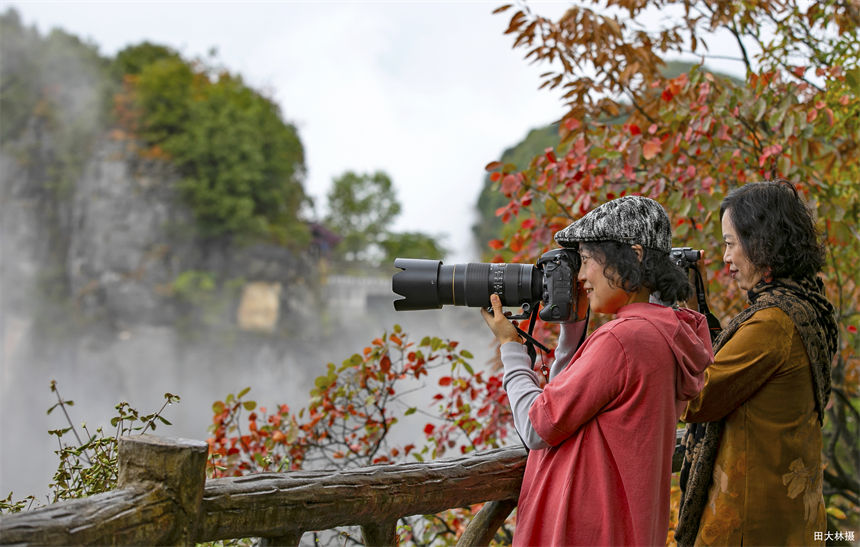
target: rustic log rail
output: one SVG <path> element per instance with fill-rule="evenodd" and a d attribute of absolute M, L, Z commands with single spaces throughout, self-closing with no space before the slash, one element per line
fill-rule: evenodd
<path fill-rule="evenodd" d="M 520 447 L 503 448 L 429 462 L 391 464 L 336 471 L 298 471 L 286 473 L 263 473 L 237 477 L 205 480 L 207 446 L 205 442 L 145 435 L 120 438 L 118 489 L 82 499 L 61 502 L 26 512 L 0 516 L 0 544 L 77 545 L 184 545 L 231 538 L 262 537 L 266 545 L 298 545 L 304 532 L 358 524 L 366 545 L 394 545 L 397 519 L 406 516 L 438 513 L 448 509 L 487 502 L 460 537 L 459 546 L 486 545 L 515 506 L 525 466 L 525 450 Z M 676 444 L 674 470 L 680 468 L 680 450 Z"/>

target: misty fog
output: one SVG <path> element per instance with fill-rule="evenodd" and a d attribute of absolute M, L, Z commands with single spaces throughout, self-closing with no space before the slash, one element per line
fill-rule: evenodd
<path fill-rule="evenodd" d="M 92 432 L 101 424 L 108 433 L 114 430 L 107 421 L 115 415 L 114 405 L 124 400 L 143 413 L 153 412 L 162 406 L 165 391 L 183 398 L 163 412 L 173 426 L 160 425 L 154 434 L 205 440 L 212 415 L 211 403 L 246 387 L 252 388 L 246 398 L 265 406 L 287 403 L 294 412 L 305 406 L 315 377 L 325 373 L 327 362 L 338 364 L 397 323 L 416 341 L 428 334 L 459 341 L 476 356 L 471 363 L 478 370 L 493 356 L 492 339 L 477 310 L 448 307 L 440 311 L 396 312 L 379 304 L 362 314 L 344 314 L 338 326 L 304 325 L 322 335 L 278 344 L 265 343 L 265 336 L 243 341 L 228 349 L 205 346 L 186 339 L 171 328 L 147 326 L 125 329 L 112 338 L 98 332 L 86 333 L 75 342 L 58 347 L 43 347 L 43 335 L 32 330 L 32 320 L 5 312 L 0 317 L 3 340 L 0 404 L 0 492 L 5 497 L 12 490 L 16 500 L 32 494 L 44 502 L 57 462 L 57 439 L 46 432 L 67 425 L 59 408 L 49 416 L 45 411 L 57 401 L 48 384 L 55 379 L 63 398 L 75 401 L 69 412 L 76 427 L 85 421 Z M 401 423 L 392 431 L 395 438 L 411 430 Z M 336 310 L 338 302 L 332 301 L 325 304 Z M 3 286 L 4 293 L 15 288 Z M 307 323 L 307 317 L 296 318 Z"/>

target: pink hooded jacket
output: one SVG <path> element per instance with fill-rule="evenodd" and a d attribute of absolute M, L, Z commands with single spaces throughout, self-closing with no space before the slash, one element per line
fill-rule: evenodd
<path fill-rule="evenodd" d="M 527 417 L 536 434 L 550 447 L 530 451 L 519 500 L 514 544 L 539 546 L 562 545 L 665 545 L 668 533 L 671 468 L 678 419 L 686 401 L 696 396 L 703 386 L 703 370 L 714 361 L 706 319 L 701 314 L 685 309 L 676 310 L 655 304 L 637 303 L 620 308 L 615 319 L 600 327 L 579 347 L 568 366 L 554 377 L 531 402 Z M 514 353 L 525 352 L 511 342 L 502 346 L 506 388 L 518 371 L 509 365 Z"/>

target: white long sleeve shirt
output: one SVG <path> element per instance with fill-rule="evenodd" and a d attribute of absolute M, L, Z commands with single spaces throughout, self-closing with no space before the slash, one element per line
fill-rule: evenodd
<path fill-rule="evenodd" d="M 541 449 L 549 446 L 535 431 L 529 419 L 529 410 L 542 390 L 537 373 L 533 370 L 531 361 L 523 344 L 509 341 L 501 346 L 501 359 L 504 367 L 503 386 L 507 394 L 512 411 L 514 423 L 516 429 L 526 447 L 530 449 Z M 568 365 L 583 339 L 587 320 L 574 323 L 562 323 L 554 361 L 550 367 L 550 381 Z"/>

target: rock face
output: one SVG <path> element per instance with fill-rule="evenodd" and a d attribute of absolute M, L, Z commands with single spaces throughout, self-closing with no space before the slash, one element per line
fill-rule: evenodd
<path fill-rule="evenodd" d="M 176 205 L 175 185 L 176 177 L 164 163 L 126 159 L 122 143 L 106 141 L 98 147 L 76 186 L 71 200 L 70 229 L 66 268 L 71 293 L 79 300 L 85 313 L 102 313 L 119 328 L 140 324 L 155 325 L 168 323 L 175 319 L 176 312 L 166 289 L 184 268 L 191 266 L 194 261 L 187 251 L 193 247 L 192 238 L 171 237 L 168 230 L 173 226 L 175 235 L 193 226 L 189 212 Z"/>
<path fill-rule="evenodd" d="M 4 296 L 4 305 L 24 309 L 44 285 L 65 286 L 79 313 L 107 321 L 106 325 L 120 330 L 141 325 L 167 325 L 179 320 L 203 297 L 232 300 L 216 322 L 223 327 L 236 326 L 235 315 L 240 289 L 247 282 L 275 283 L 281 286 L 279 309 L 289 314 L 301 313 L 302 307 L 312 304 L 315 288 L 306 281 L 317 279 L 315 260 L 271 243 L 246 245 L 223 238 L 203 238 L 197 233 L 192 215 L 176 193 L 178 177 L 165 162 L 142 159 L 121 142 L 104 139 L 97 144 L 79 179 L 71 187 L 58 192 L 45 189 L 41 171 L 21 164 L 8 154 L 0 156 L 3 179 L 2 229 L 3 233 L 3 286 L 16 288 Z M 186 293 L 177 293 L 177 283 L 186 273 L 208 278 L 214 287 L 185 287 Z M 50 155 L 50 140 L 38 144 L 44 155 Z"/>
<path fill-rule="evenodd" d="M 70 289 L 87 313 L 104 313 L 118 330 L 137 325 L 164 325 L 180 320 L 200 299 L 219 300 L 222 307 L 215 316 L 205 317 L 211 326 L 234 327 L 238 292 L 246 283 L 261 282 L 274 283 L 284 288 L 275 307 L 292 313 L 296 304 L 308 301 L 308 294 L 314 292 L 304 280 L 314 277 L 315 266 L 309 258 L 273 244 L 242 245 L 225 238 L 207 239 L 197 234 L 193 218 L 176 193 L 178 178 L 168 165 L 158 161 L 144 160 L 128 154 L 123 143 L 106 141 L 99 145 L 75 189 L 71 200 L 69 244 L 66 265 Z M 191 277 L 192 287 L 176 287 L 183 277 Z M 270 321 L 268 332 L 276 330 L 278 317 Z M 208 282 L 208 286 L 200 286 L 200 280 Z"/>

